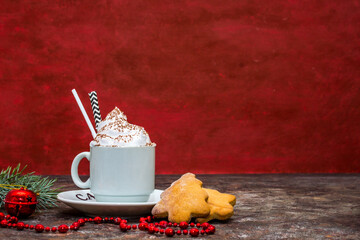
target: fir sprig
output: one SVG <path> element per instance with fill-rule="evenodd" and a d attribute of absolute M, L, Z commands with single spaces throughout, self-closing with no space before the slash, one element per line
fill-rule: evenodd
<path fill-rule="evenodd" d="M 47 177 L 42 177 L 38 175 L 34 175 L 35 172 L 28 173 L 26 174 L 22 174 L 27 166 L 20 169 L 20 163 L 14 168 L 10 167 L 10 166 L 6 169 L 1 170 L 0 175 L 0 186 L 9 185 L 21 185 L 32 191 L 37 194 L 37 199 L 38 203 L 36 207 L 40 210 L 41 209 L 45 209 L 57 206 L 56 204 L 58 191 L 61 188 L 52 189 L 52 187 L 56 181 L 56 179 L 50 179 Z M 3 201 L 10 190 L 5 188 L 0 187 L 0 197 L 2 201 L 0 203 L 0 207 L 2 207 L 4 203 Z"/>

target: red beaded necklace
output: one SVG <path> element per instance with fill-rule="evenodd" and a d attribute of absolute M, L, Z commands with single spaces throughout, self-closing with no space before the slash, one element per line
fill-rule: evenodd
<path fill-rule="evenodd" d="M 154 217 L 150 216 L 146 217 L 141 217 L 138 224 L 129 225 L 127 220 L 119 217 L 107 217 L 103 218 L 99 217 L 91 218 L 81 218 L 79 219 L 69 226 L 65 224 L 60 225 L 57 227 L 45 227 L 41 224 L 33 225 L 26 224 L 22 222 L 19 222 L 17 217 L 6 215 L 0 211 L 0 226 L 3 228 L 15 228 L 18 230 L 22 230 L 27 229 L 34 230 L 39 233 L 46 232 L 50 232 L 56 233 L 57 231 L 60 233 L 65 233 L 71 230 L 75 231 L 86 224 L 88 222 L 92 222 L 96 224 L 105 223 L 110 223 L 118 225 L 121 231 L 124 232 L 138 229 L 142 231 L 146 231 L 150 234 L 155 234 L 157 233 L 164 234 L 169 237 L 175 236 L 175 234 L 179 235 L 183 234 L 185 235 L 189 234 L 194 237 L 197 237 L 200 233 L 201 235 L 208 234 L 215 234 L 215 227 L 207 222 L 202 224 L 198 223 L 196 224 L 192 222 L 189 224 L 186 222 L 182 222 L 178 224 L 166 221 L 154 222 Z M 181 228 L 175 231 L 176 230 L 172 229 L 177 227 Z M 191 229 L 187 230 L 190 225 Z"/>

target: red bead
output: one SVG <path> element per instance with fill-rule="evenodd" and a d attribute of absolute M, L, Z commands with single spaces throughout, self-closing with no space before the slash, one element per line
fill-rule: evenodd
<path fill-rule="evenodd" d="M 109 218 L 107 217 L 105 217 L 104 220 L 104 222 L 108 222 Z"/>
<path fill-rule="evenodd" d="M 156 222 L 154 224 L 156 227 L 160 225 L 158 224 L 160 223 Z"/>
<path fill-rule="evenodd" d="M 190 222 L 190 226 L 193 227 L 196 225 L 192 222 L 191 224 Z"/>
<path fill-rule="evenodd" d="M 165 232 L 165 230 L 163 229 L 161 229 L 159 230 L 160 234 L 164 234 Z"/>
<path fill-rule="evenodd" d="M 12 227 L 15 228 L 17 227 L 17 224 L 16 223 L 12 223 Z"/>
<path fill-rule="evenodd" d="M 78 222 L 80 226 L 81 226 L 85 225 L 85 220 L 84 219 L 80 219 L 76 222 Z"/>
<path fill-rule="evenodd" d="M 188 234 L 188 230 L 184 229 L 186 230 L 183 230 L 183 234 L 186 235 Z"/>
<path fill-rule="evenodd" d="M 121 221 L 120 219 L 120 223 L 125 223 L 125 225 L 128 221 L 126 219 L 122 219 Z"/>
<path fill-rule="evenodd" d="M 114 220 L 114 217 L 110 217 L 109 220 L 112 221 Z"/>
<path fill-rule="evenodd" d="M 159 225 L 161 228 L 166 228 L 167 224 L 167 221 L 161 221 L 160 220 Z"/>
<path fill-rule="evenodd" d="M 173 226 L 172 225 L 172 223 L 170 222 L 166 225 L 169 227 Z"/>
<path fill-rule="evenodd" d="M 5 216 L 5 219 L 10 219 L 11 218 L 11 214 L 10 216 L 9 214 Z"/>
<path fill-rule="evenodd" d="M 155 233 L 155 227 L 153 226 L 148 226 L 148 233 L 152 234 Z"/>
<path fill-rule="evenodd" d="M 137 225 L 135 224 L 133 224 L 132 227 L 132 229 L 135 229 L 133 230 L 137 229 Z"/>
<path fill-rule="evenodd" d="M 70 230 L 74 230 L 74 225 L 70 225 Z"/>
<path fill-rule="evenodd" d="M 116 217 L 114 220 L 115 225 L 116 224 L 120 224 L 120 223 L 122 219 L 120 217 Z"/>
<path fill-rule="evenodd" d="M 139 229 L 142 230 L 146 230 L 147 228 L 147 223 L 140 223 L 138 226 Z"/>
<path fill-rule="evenodd" d="M 2 228 L 6 228 L 8 224 L 8 221 L 4 219 L 2 220 L 1 220 L 0 224 Z"/>
<path fill-rule="evenodd" d="M 25 227 L 27 230 L 29 228 L 29 224 L 25 224 L 24 228 Z"/>
<path fill-rule="evenodd" d="M 203 224 L 201 225 L 203 229 L 207 229 L 210 224 L 206 222 L 205 223 L 201 223 Z"/>
<path fill-rule="evenodd" d="M 199 230 L 195 228 L 192 228 L 190 231 L 190 235 L 194 237 L 197 237 L 199 234 Z"/>
<path fill-rule="evenodd" d="M 202 224 L 198 223 L 197 222 L 196 227 L 200 228 L 202 226 L 200 225 Z"/>
<path fill-rule="evenodd" d="M 78 223 L 80 222 L 75 222 L 70 226 L 73 226 L 73 229 L 71 230 L 78 230 L 80 228 L 81 224 Z"/>
<path fill-rule="evenodd" d="M 126 229 L 127 227 L 127 230 L 131 230 L 131 225 L 127 225 Z"/>
<path fill-rule="evenodd" d="M 87 222 L 90 220 L 88 218 L 84 218 L 84 221 Z"/>
<path fill-rule="evenodd" d="M 56 232 L 57 231 L 57 227 L 52 227 L 51 230 L 52 232 Z"/>
<path fill-rule="evenodd" d="M 30 225 L 29 227 L 30 229 L 34 229 L 36 227 L 34 225 Z"/>
<path fill-rule="evenodd" d="M 125 223 L 120 223 L 119 227 L 121 231 L 126 232 L 127 230 L 127 224 Z"/>
<path fill-rule="evenodd" d="M 88 220 L 89 222 L 93 222 L 93 218 L 89 218 Z"/>
<path fill-rule="evenodd" d="M 18 222 L 16 226 L 18 230 L 23 230 L 25 226 L 26 225 L 22 222 Z"/>
<path fill-rule="evenodd" d="M 205 234 L 205 230 L 202 229 L 200 232 L 202 236 L 203 235 Z"/>
<path fill-rule="evenodd" d="M 66 233 L 69 229 L 69 227 L 67 225 L 63 224 L 59 226 L 58 227 L 58 231 L 61 233 Z"/>
<path fill-rule="evenodd" d="M 1 212 L 0 213 L 0 220 L 6 219 L 5 218 L 5 214 Z"/>
<path fill-rule="evenodd" d="M 156 234 L 157 233 L 159 232 L 159 228 L 155 227 L 154 229 Z"/>
<path fill-rule="evenodd" d="M 184 221 L 180 223 L 179 226 L 181 229 L 185 229 L 188 228 L 188 223 Z"/>
<path fill-rule="evenodd" d="M 40 224 L 37 224 L 35 227 L 35 231 L 39 233 L 43 232 L 44 230 L 44 226 Z"/>
<path fill-rule="evenodd" d="M 18 218 L 13 216 L 9 219 L 9 222 L 13 223 L 17 223 L 18 222 Z"/>
<path fill-rule="evenodd" d="M 165 231 L 165 235 L 169 237 L 175 236 L 174 235 L 175 233 L 173 229 L 169 228 L 168 227 Z"/>
<path fill-rule="evenodd" d="M 206 228 L 206 233 L 210 234 L 214 234 L 215 232 L 215 227 L 213 225 L 209 225 L 207 229 Z"/>
<path fill-rule="evenodd" d="M 176 227 L 178 226 L 178 223 L 173 223 L 173 226 Z"/>
<path fill-rule="evenodd" d="M 181 233 L 181 230 L 177 230 L 176 233 L 177 235 L 181 235 L 182 231 Z"/>
<path fill-rule="evenodd" d="M 45 231 L 48 232 L 51 230 L 50 227 L 45 227 Z"/>
<path fill-rule="evenodd" d="M 152 222 L 152 219 L 154 219 L 150 216 L 147 217 L 147 222 L 150 222 L 148 223 Z"/>
<path fill-rule="evenodd" d="M 147 218 L 143 217 L 140 217 L 139 221 L 140 223 L 143 222 L 147 221 Z"/>
<path fill-rule="evenodd" d="M 12 223 L 8 223 L 7 226 L 9 228 L 13 227 L 12 226 Z"/>
<path fill-rule="evenodd" d="M 102 223 L 102 218 L 100 217 L 95 217 L 93 220 L 93 221 L 95 224 L 99 224 Z"/>

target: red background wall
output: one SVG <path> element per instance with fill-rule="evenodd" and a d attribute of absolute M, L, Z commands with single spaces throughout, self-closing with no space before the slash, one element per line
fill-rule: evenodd
<path fill-rule="evenodd" d="M 130 122 L 144 126 L 157 146 L 157 173 L 231 173 L 360 172 L 359 154 L 360 118 L 360 66 L 360 2 L 356 1 L 202 1 L 3 1 L 0 5 L 0 77 L 1 84 L 0 105 L 1 128 L 0 133 L 0 168 L 20 163 L 29 165 L 29 169 L 42 174 L 69 174 L 72 159 L 79 152 L 88 150 L 91 136 L 71 93 L 71 88 L 76 88 L 89 114 L 91 110 L 87 93 L 96 89 L 103 117 L 116 106 L 126 113 Z M 80 172 L 88 173 L 85 164 Z"/>

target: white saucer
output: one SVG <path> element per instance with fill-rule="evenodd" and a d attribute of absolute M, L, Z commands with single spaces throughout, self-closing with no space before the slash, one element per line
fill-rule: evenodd
<path fill-rule="evenodd" d="M 142 216 L 146 214 L 150 214 L 151 210 L 156 203 L 160 200 L 160 194 L 164 191 L 156 189 L 149 197 L 148 201 L 144 202 L 97 202 L 89 190 L 78 190 L 68 191 L 62 192 L 57 195 L 58 200 L 62 201 L 67 205 L 78 210 L 83 212 L 90 216 L 96 216 L 94 215 L 105 216 Z"/>

